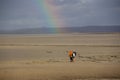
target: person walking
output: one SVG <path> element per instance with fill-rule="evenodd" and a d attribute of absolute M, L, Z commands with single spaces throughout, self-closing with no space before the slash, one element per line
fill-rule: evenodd
<path fill-rule="evenodd" d="M 75 57 L 76 57 L 76 52 L 71 50 L 69 52 L 68 50 L 69 59 L 70 57 L 70 62 L 73 62 Z"/>

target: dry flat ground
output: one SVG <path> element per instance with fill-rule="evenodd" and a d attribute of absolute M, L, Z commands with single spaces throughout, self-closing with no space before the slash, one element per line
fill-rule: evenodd
<path fill-rule="evenodd" d="M 118 33 L 111 34 L 113 33 L 109 34 L 66 34 L 40 35 L 0 35 L 0 80 L 120 80 L 120 34 Z M 73 62 L 69 62 L 69 58 L 67 52 L 69 50 L 73 50 L 77 51 L 77 55 L 75 61 Z"/>

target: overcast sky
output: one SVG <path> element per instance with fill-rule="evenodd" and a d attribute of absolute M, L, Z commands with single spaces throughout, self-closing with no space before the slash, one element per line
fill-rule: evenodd
<path fill-rule="evenodd" d="M 51 5 L 55 5 L 54 6 L 59 12 L 59 16 L 62 16 L 60 20 L 63 20 L 67 27 L 83 26 L 87 26 L 104 25 L 120 25 L 120 0 L 48 0 L 51 1 Z M 41 13 L 42 10 L 39 9 L 41 9 L 39 5 L 38 7 L 37 1 L 38 2 L 37 0 L 0 0 L 0 30 L 6 29 L 7 30 L 11 29 L 27 28 L 44 27 L 48 27 L 46 24 L 46 23 L 42 14 Z"/>

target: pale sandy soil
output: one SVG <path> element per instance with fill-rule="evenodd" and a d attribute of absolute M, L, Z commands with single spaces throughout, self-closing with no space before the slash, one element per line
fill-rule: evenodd
<path fill-rule="evenodd" d="M 120 35 L 119 33 L 117 34 L 69 34 L 49 35 L 0 35 L 0 80 L 120 80 Z M 69 50 L 73 50 L 77 51 L 77 55 L 75 61 L 76 62 L 69 62 L 69 58 L 67 52 Z"/>

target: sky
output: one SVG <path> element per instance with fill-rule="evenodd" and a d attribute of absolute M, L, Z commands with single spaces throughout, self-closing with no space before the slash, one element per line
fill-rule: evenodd
<path fill-rule="evenodd" d="M 54 22 L 57 18 L 59 24 L 61 24 L 65 27 L 75 27 L 94 26 L 119 25 L 120 25 L 120 0 L 45 0 L 48 1 L 50 6 L 54 9 L 55 12 L 50 11 L 51 10 L 46 9 L 48 13 L 46 14 L 53 17 L 57 15 L 52 23 L 56 23 Z M 48 23 L 48 21 L 46 21 L 45 16 L 43 11 L 44 11 L 40 3 L 42 1 L 40 0 L 0 0 L 0 30 L 10 30 L 26 28 L 32 28 L 49 27 L 58 27 L 57 25 L 55 26 L 50 26 L 46 23 Z M 52 12 L 53 13 L 49 15 L 49 11 Z M 43 5 L 46 6 L 48 5 Z M 55 13 L 56 12 L 58 13 Z"/>

